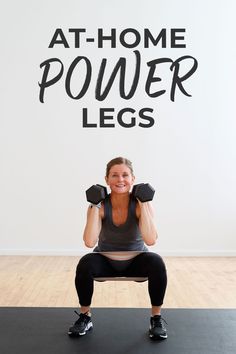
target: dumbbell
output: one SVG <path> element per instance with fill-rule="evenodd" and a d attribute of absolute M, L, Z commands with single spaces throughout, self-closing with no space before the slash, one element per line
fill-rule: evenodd
<path fill-rule="evenodd" d="M 149 184 L 147 183 L 143 183 L 135 185 L 134 184 L 132 191 L 132 195 L 135 199 L 136 198 L 142 202 L 145 202 L 150 201 L 153 199 L 155 192 L 154 188 Z"/>
<path fill-rule="evenodd" d="M 101 201 L 105 199 L 108 193 L 106 187 L 98 184 L 94 185 L 93 185 L 88 189 L 86 191 L 86 195 L 87 201 L 91 203 L 96 205 L 100 203 Z"/>
<path fill-rule="evenodd" d="M 138 199 L 142 202 L 145 202 L 150 201 L 153 199 L 155 192 L 154 188 L 149 184 L 147 183 L 143 183 L 135 185 L 134 184 L 132 191 L 132 195 L 133 197 Z M 105 199 L 108 194 L 107 191 L 106 187 L 98 184 L 91 186 L 86 192 L 87 201 L 93 204 L 98 204 L 103 200 Z"/>

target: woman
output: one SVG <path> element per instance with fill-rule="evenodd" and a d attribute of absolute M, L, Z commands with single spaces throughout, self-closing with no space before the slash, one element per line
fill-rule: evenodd
<path fill-rule="evenodd" d="M 130 192 L 135 179 L 132 164 L 127 158 L 119 157 L 110 161 L 107 165 L 105 180 L 111 191 L 104 201 L 98 205 L 91 204 L 88 209 L 87 216 L 87 221 L 84 232 L 83 238 L 86 246 L 92 248 L 98 243 L 93 253 L 88 254 L 82 257 L 77 267 L 75 283 L 78 296 L 81 308 L 79 318 L 69 330 L 68 334 L 72 336 L 85 335 L 87 331 L 93 327 L 91 316 L 90 308 L 93 292 L 93 286 L 94 278 L 99 277 L 128 276 L 126 277 L 148 277 L 148 288 L 152 307 L 151 314 L 149 333 L 150 338 L 157 339 L 163 339 L 167 338 L 167 333 L 161 315 L 161 306 L 163 303 L 167 282 L 166 268 L 161 257 L 155 253 L 149 252 L 146 246 L 151 246 L 155 244 L 157 237 L 153 209 L 151 202 L 146 202 L 142 203 L 138 200 L 133 198 Z M 100 253 L 105 251 L 140 251 L 131 259 L 119 261 L 110 259 Z"/>

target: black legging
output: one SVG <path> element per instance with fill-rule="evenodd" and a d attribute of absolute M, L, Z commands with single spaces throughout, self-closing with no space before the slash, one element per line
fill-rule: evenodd
<path fill-rule="evenodd" d="M 162 259 L 158 254 L 151 252 L 145 252 L 136 256 L 124 271 L 118 271 L 114 269 L 108 259 L 103 255 L 96 253 L 91 253 L 84 256 L 79 261 L 76 271 L 75 285 L 81 306 L 90 306 L 94 288 L 94 278 L 99 277 L 113 277 L 117 276 L 134 277 L 148 277 L 148 288 L 152 306 L 162 306 L 167 283 L 166 267 Z"/>

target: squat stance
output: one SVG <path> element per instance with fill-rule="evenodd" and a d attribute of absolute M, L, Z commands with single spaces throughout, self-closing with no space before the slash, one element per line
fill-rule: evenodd
<path fill-rule="evenodd" d="M 69 329 L 68 334 L 72 336 L 81 336 L 93 327 L 90 308 L 94 287 L 94 278 L 123 276 L 124 277 L 148 277 L 148 288 L 151 304 L 151 313 L 149 333 L 150 338 L 157 339 L 167 339 L 167 332 L 161 315 L 161 311 L 167 283 L 167 277 L 165 265 L 162 259 L 158 254 L 148 251 L 147 247 L 155 244 L 157 237 L 156 228 L 154 222 L 154 214 L 151 202 L 154 192 L 151 186 L 147 184 L 133 185 L 135 179 L 131 162 L 125 158 L 119 157 L 110 161 L 107 165 L 105 180 L 112 193 L 107 194 L 105 187 L 97 185 L 90 188 L 87 192 L 87 198 L 91 203 L 87 212 L 87 220 L 83 237 L 86 247 L 94 248 L 92 253 L 86 255 L 80 259 L 76 272 L 75 284 L 81 308 L 78 320 Z M 109 252 L 123 252 L 122 261 L 113 257 L 109 257 Z M 126 259 L 124 255 L 126 251 L 136 251 L 128 253 Z M 130 192 L 133 186 L 132 194 Z"/>

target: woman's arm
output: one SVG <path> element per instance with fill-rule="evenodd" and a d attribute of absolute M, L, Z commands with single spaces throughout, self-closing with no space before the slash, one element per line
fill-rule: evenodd
<path fill-rule="evenodd" d="M 138 201 L 137 208 L 137 216 L 139 219 L 139 226 L 144 242 L 149 246 L 150 246 L 154 245 L 158 236 L 154 220 L 154 211 L 151 202 L 146 202 L 142 203 Z"/>
<path fill-rule="evenodd" d="M 87 247 L 92 248 L 96 245 L 101 229 L 102 225 L 102 221 L 101 221 L 103 216 L 104 210 L 103 204 L 100 209 L 95 206 L 91 207 L 88 208 L 87 215 L 87 220 L 83 235 L 83 238 L 84 242 Z"/>

